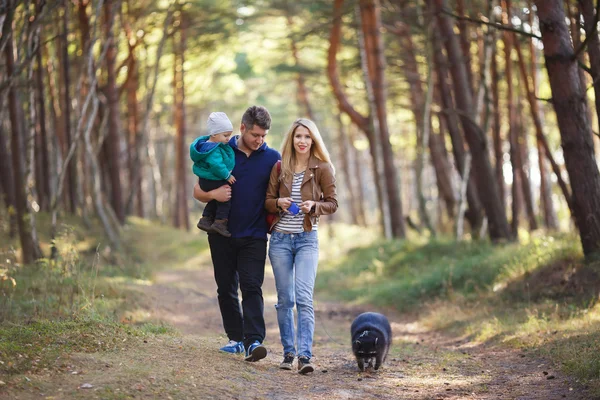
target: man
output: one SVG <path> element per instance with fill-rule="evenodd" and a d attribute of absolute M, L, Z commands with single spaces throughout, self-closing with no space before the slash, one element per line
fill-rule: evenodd
<path fill-rule="evenodd" d="M 194 197 L 201 202 L 216 200 L 221 202 L 231 200 L 231 207 L 229 217 L 229 231 L 232 237 L 226 237 L 210 232 L 208 238 L 214 270 L 219 305 L 225 330 L 230 342 L 219 350 L 236 354 L 245 352 L 245 361 L 257 361 L 267 356 L 267 351 L 262 343 L 265 337 L 264 306 L 261 287 L 263 283 L 267 243 L 267 228 L 264 204 L 270 173 L 274 164 L 280 159 L 279 152 L 268 147 L 264 141 L 270 127 L 271 119 L 269 112 L 262 106 L 252 106 L 247 109 L 242 117 L 239 136 L 234 136 L 229 142 L 235 152 L 235 166 L 232 172 L 237 181 L 231 186 L 225 185 L 207 192 L 201 190 L 198 184 L 194 187 Z M 238 298 L 238 284 L 242 294 L 242 310 Z"/>

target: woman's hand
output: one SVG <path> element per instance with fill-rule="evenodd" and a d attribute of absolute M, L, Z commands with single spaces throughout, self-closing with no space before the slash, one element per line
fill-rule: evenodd
<path fill-rule="evenodd" d="M 277 201 L 277 205 L 282 209 L 287 211 L 290 206 L 291 206 L 292 200 L 290 197 L 282 197 L 284 198 L 279 198 Z"/>
<path fill-rule="evenodd" d="M 308 200 L 301 203 L 300 206 L 301 211 L 305 214 L 309 214 L 310 213 L 312 208 L 315 204 L 315 202 L 316 201 Z"/>

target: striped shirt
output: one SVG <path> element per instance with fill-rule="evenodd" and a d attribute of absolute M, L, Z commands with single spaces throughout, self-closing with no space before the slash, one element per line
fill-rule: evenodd
<path fill-rule="evenodd" d="M 295 215 L 285 212 L 274 227 L 274 230 L 285 233 L 300 233 L 304 232 L 303 222 L 305 214 L 301 210 Z M 299 207 L 302 202 L 301 195 L 301 186 L 305 175 L 305 171 L 298 173 L 294 173 L 292 184 L 291 197 L 294 202 Z M 317 225 L 316 223 L 312 226 L 312 230 L 317 230 Z"/>

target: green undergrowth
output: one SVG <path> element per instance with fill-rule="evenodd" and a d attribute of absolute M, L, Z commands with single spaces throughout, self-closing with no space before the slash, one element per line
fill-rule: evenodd
<path fill-rule="evenodd" d="M 60 369 L 66 366 L 61 359 L 63 354 L 74 352 L 92 353 L 100 351 L 115 351 L 127 349 L 130 342 L 140 340 L 157 333 L 169 333 L 168 328 L 152 324 L 147 324 L 136 327 L 118 323 L 110 319 L 103 319 L 88 317 L 75 317 L 56 321 L 47 319 L 16 323 L 3 323 L 0 327 L 0 374 L 12 375 L 17 374 L 33 374 L 49 369 L 56 368 Z"/>
<path fill-rule="evenodd" d="M 204 252 L 207 247 L 206 239 L 200 235 L 185 232 L 137 218 L 130 218 L 121 231 L 121 248 L 117 251 L 108 245 L 98 221 L 93 221 L 89 228 L 78 218 L 66 216 L 61 218 L 55 242 L 58 253 L 55 259 L 44 258 L 32 265 L 21 265 L 17 237 L 10 238 L 6 226 L 0 223 L 0 373 L 15 374 L 57 366 L 56 360 L 62 353 L 102 351 L 120 349 L 127 340 L 148 335 L 177 334 L 173 328 L 158 322 L 148 321 L 137 323 L 124 317 L 128 311 L 136 309 L 145 300 L 139 290 L 132 290 L 133 283 L 151 284 L 153 274 L 157 271 L 180 266 L 183 262 Z M 50 222 L 48 214 L 38 213 L 37 225 L 41 248 L 47 258 L 50 254 Z"/>
<path fill-rule="evenodd" d="M 600 396 L 600 305 L 598 301 L 600 290 L 600 263 L 584 263 L 579 240 L 576 236 L 567 234 L 546 235 L 522 233 L 519 242 L 493 245 L 487 242 L 457 242 L 451 239 L 439 239 L 430 241 L 408 240 L 381 241 L 353 248 L 343 257 L 321 262 L 316 290 L 321 296 L 342 299 L 353 303 L 394 309 L 409 314 L 431 329 L 440 331 L 476 345 L 491 344 L 511 347 L 536 356 L 542 356 L 584 385 L 588 385 L 593 393 Z"/>
<path fill-rule="evenodd" d="M 333 293 L 337 296 L 353 302 L 393 307 L 400 311 L 411 311 L 425 302 L 438 298 L 449 298 L 456 294 L 476 298 L 503 287 L 525 275 L 556 260 L 580 257 L 579 243 L 571 236 L 558 237 L 540 236 L 528 238 L 520 243 L 513 243 L 494 245 L 488 242 L 457 242 L 451 239 L 440 239 L 429 241 L 408 240 L 378 241 L 366 246 L 355 247 L 339 258 L 327 260 L 320 267 L 317 288 L 323 294 Z"/>

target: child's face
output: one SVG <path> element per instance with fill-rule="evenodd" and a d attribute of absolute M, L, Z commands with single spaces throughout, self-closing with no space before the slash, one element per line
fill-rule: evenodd
<path fill-rule="evenodd" d="M 229 140 L 232 134 L 232 131 L 228 131 L 230 132 L 224 132 L 213 135 L 213 140 L 217 142 L 224 143 L 228 143 Z"/>

